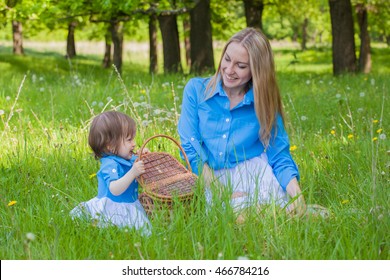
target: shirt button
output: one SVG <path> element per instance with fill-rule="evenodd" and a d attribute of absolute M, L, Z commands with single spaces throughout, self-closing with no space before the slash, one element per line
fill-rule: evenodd
<path fill-rule="evenodd" d="M 192 136 L 190 140 L 193 141 L 195 140 Z"/>
<path fill-rule="evenodd" d="M 222 137 L 223 138 L 225 139 L 227 137 L 225 133 Z"/>
<path fill-rule="evenodd" d="M 231 120 L 228 118 L 227 117 L 225 121 L 228 122 Z"/>

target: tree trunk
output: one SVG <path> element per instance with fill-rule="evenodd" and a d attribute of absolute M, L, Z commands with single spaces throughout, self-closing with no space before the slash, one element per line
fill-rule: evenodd
<path fill-rule="evenodd" d="M 163 15 L 165 16 L 160 15 L 158 18 L 161 32 L 162 36 L 163 45 L 164 67 L 164 72 L 169 73 L 175 73 L 182 72 L 181 62 L 180 55 L 180 46 L 176 16 L 177 15 Z"/>
<path fill-rule="evenodd" d="M 190 21 L 191 27 L 190 34 L 191 56 L 191 73 L 202 73 L 208 71 L 215 71 L 213 50 L 212 39 L 211 16 L 210 7 L 210 0 L 200 0 L 196 7 L 190 12 Z"/>
<path fill-rule="evenodd" d="M 74 38 L 75 31 L 76 25 L 77 27 L 77 22 L 73 21 L 74 22 L 69 23 L 68 28 L 67 42 L 66 57 L 68 58 L 72 58 L 76 56 L 75 37 Z"/>
<path fill-rule="evenodd" d="M 345 73 L 351 73 L 356 71 L 356 57 L 355 53 L 354 30 L 352 12 L 352 8 L 350 0 L 329 0 L 330 11 L 332 30 L 332 46 L 333 68 L 333 75 L 339 75 Z"/>
<path fill-rule="evenodd" d="M 15 21 L 12 21 L 13 42 L 13 54 L 19 55 L 23 55 L 24 53 L 23 44 L 22 27 L 22 23 L 14 20 Z"/>
<path fill-rule="evenodd" d="M 109 27 L 105 35 L 105 50 L 104 54 L 103 63 L 102 61 L 103 68 L 107 68 L 111 67 L 111 41 L 112 43 L 111 37 L 111 33 Z"/>
<path fill-rule="evenodd" d="M 246 23 L 248 27 L 253 27 L 258 28 L 261 30 L 263 29 L 262 22 L 262 15 L 264 7 L 264 5 L 263 0 L 243 0 L 244 4 Z"/>
<path fill-rule="evenodd" d="M 371 70 L 371 58 L 370 41 L 370 37 L 368 31 L 368 15 L 366 6 L 363 4 L 357 4 L 356 7 L 357 18 L 360 30 L 360 43 L 359 66 L 359 70 L 364 73 L 369 73 Z"/>
<path fill-rule="evenodd" d="M 301 50 L 306 50 L 307 46 L 306 47 L 307 43 L 307 29 L 309 21 L 308 18 L 305 18 L 302 25 L 302 37 L 301 46 Z"/>
<path fill-rule="evenodd" d="M 186 16 L 183 20 L 184 41 L 185 53 L 186 60 L 186 64 L 190 70 L 191 67 L 191 51 L 190 34 L 191 26 L 190 21 Z"/>
<path fill-rule="evenodd" d="M 113 63 L 116 67 L 119 73 L 121 73 L 122 69 L 122 63 L 123 43 L 123 24 L 114 20 L 110 25 L 110 28 L 112 40 L 114 47 L 113 59 Z"/>
<path fill-rule="evenodd" d="M 157 44 L 157 16 L 153 13 L 149 18 L 149 54 L 150 60 L 149 73 L 157 73 L 158 71 L 158 65 Z"/>

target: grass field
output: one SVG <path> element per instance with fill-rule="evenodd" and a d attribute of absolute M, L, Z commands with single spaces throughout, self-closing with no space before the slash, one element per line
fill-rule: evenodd
<path fill-rule="evenodd" d="M 154 260 L 171 259 L 195 260 L 204 259 L 337 259 L 389 260 L 390 240 L 389 232 L 390 218 L 389 198 L 390 166 L 389 123 L 390 49 L 373 47 L 373 72 L 367 75 L 332 76 L 331 53 L 329 49 L 310 49 L 304 52 L 293 49 L 274 49 L 281 90 L 286 111 L 292 152 L 301 172 L 301 184 L 307 203 L 324 205 L 332 213 L 327 219 L 311 216 L 303 218 L 289 217 L 270 206 L 258 214 L 252 213 L 245 224 L 237 225 L 231 210 L 217 205 L 206 214 L 202 186 L 197 189 L 193 202 L 186 208 L 177 204 L 173 216 L 167 217 L 166 211 L 159 212 L 153 220 L 153 235 L 144 238 L 137 232 L 112 228 L 102 229 L 84 221 L 73 221 L 67 213 L 79 203 L 94 197 L 97 191 L 96 173 L 99 164 L 93 158 L 87 144 L 88 125 L 92 117 L 101 111 L 115 109 L 132 115 L 138 122 L 137 143 L 139 147 L 147 137 L 159 133 L 168 134 L 178 138 L 176 128 L 183 88 L 191 75 L 149 75 L 147 60 L 137 61 L 132 53 L 125 61 L 122 78 L 112 69 L 102 69 L 99 55 L 86 53 L 71 61 L 65 60 L 61 52 L 29 48 L 23 57 L 12 56 L 10 48 L 4 45 L 0 50 L 0 135 L 0 259 L 78 260 L 83 259 L 150 259 Z M 169 152 L 178 154 L 173 144 L 164 141 L 162 147 Z M 149 149 L 154 150 L 162 145 L 153 142 Z"/>

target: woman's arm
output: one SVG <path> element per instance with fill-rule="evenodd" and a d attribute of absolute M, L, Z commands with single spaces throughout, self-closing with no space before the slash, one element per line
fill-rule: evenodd
<path fill-rule="evenodd" d="M 109 189 L 112 194 L 116 196 L 120 195 L 127 190 L 130 185 L 137 177 L 141 175 L 145 172 L 145 168 L 143 162 L 139 161 L 134 163 L 133 167 L 122 177 L 117 180 L 113 181 L 110 182 Z"/>

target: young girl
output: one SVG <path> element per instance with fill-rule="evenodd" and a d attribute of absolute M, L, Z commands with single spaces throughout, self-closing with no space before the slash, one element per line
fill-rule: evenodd
<path fill-rule="evenodd" d="M 142 230 L 144 234 L 150 235 L 150 223 L 144 210 L 138 199 L 138 184 L 135 178 L 145 172 L 143 161 L 134 162 L 137 158 L 133 153 L 135 146 L 134 140 L 136 132 L 136 125 L 133 119 L 122 113 L 113 111 L 109 111 L 100 114 L 93 119 L 90 129 L 89 138 L 89 144 L 93 151 L 96 159 L 100 159 L 101 165 L 100 169 L 97 173 L 98 185 L 98 193 L 96 197 L 86 202 L 82 202 L 70 212 L 72 217 L 85 217 L 85 214 L 96 221 L 98 226 L 103 227 L 109 225 L 115 225 L 121 227 L 133 227 Z"/>

